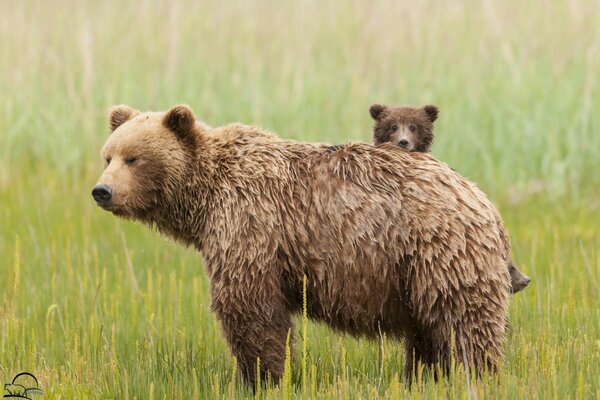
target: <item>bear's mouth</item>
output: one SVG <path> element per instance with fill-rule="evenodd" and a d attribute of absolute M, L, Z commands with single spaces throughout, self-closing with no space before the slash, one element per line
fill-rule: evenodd
<path fill-rule="evenodd" d="M 106 204 L 98 203 L 98 205 L 102 208 L 107 211 L 111 211 L 118 210 L 124 207 L 122 206 L 124 205 L 114 204 Z"/>
<path fill-rule="evenodd" d="M 124 204 L 109 204 L 105 205 L 98 205 L 104 210 L 109 212 L 115 216 L 120 217 L 128 218 L 130 215 L 130 213 Z"/>
<path fill-rule="evenodd" d="M 121 201 L 123 202 L 116 203 L 111 200 L 107 200 L 109 201 L 98 201 L 96 202 L 98 206 L 107 211 L 113 212 L 117 212 L 124 209 L 126 205 L 126 201 Z"/>

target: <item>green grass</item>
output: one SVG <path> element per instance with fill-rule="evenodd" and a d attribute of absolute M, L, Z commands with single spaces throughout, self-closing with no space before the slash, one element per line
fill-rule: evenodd
<path fill-rule="evenodd" d="M 23 0 L 0 3 L 0 354 L 0 383 L 7 383 L 23 369 L 37 375 L 47 398 L 176 399 L 254 397 L 241 385 L 219 327 L 209 310 L 208 285 L 200 257 L 138 224 L 120 221 L 95 207 L 89 193 L 103 166 L 98 153 L 107 135 L 106 109 L 114 103 L 127 103 L 141 109 L 165 109 L 176 103 L 189 103 L 198 116 L 214 126 L 237 121 L 260 125 L 288 138 L 335 143 L 370 140 L 371 121 L 367 112 L 370 103 L 435 103 L 441 110 L 433 153 L 479 185 L 501 210 L 512 240 L 516 262 L 534 281 L 528 289 L 512 298 L 505 362 L 497 376 L 473 381 L 459 372 L 442 381 L 425 380 L 410 390 L 400 377 L 403 359 L 401 343 L 386 339 L 381 343 L 343 337 L 298 317 L 295 351 L 281 385 L 264 387 L 255 397 L 270 398 L 574 398 L 600 398 L 600 119 L 596 111 L 600 103 L 600 6 L 584 1 L 556 1 L 542 5 L 533 1 L 483 2 L 329 2 L 220 1 L 156 3 L 88 2 Z"/>

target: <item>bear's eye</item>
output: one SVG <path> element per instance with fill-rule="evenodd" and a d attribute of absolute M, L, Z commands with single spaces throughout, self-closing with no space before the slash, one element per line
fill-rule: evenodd
<path fill-rule="evenodd" d="M 126 159 L 125 158 L 125 163 L 129 165 L 133 164 L 137 161 L 137 157 L 130 157 Z"/>
<path fill-rule="evenodd" d="M 111 157 L 107 157 L 106 156 L 105 161 L 106 166 L 107 166 L 109 165 L 111 161 Z"/>
<path fill-rule="evenodd" d="M 398 125 L 394 124 L 392 126 L 391 124 L 390 131 L 392 131 L 393 132 L 397 130 L 398 129 Z"/>
<path fill-rule="evenodd" d="M 411 124 L 409 127 L 410 131 L 414 133 L 414 131 L 415 133 L 417 128 L 416 125 L 412 124 Z"/>

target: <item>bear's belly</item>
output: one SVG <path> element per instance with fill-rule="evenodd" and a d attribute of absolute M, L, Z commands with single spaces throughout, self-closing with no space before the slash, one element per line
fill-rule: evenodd
<path fill-rule="evenodd" d="M 372 290 L 361 290 L 350 284 L 345 287 L 336 287 L 337 293 L 323 287 L 318 289 L 312 288 L 307 294 L 307 311 L 310 318 L 327 324 L 338 331 L 351 334 L 357 336 L 364 335 L 374 338 L 383 333 L 394 336 L 402 336 L 403 332 L 411 320 L 409 311 L 402 295 L 388 286 L 381 286 Z"/>
<path fill-rule="evenodd" d="M 307 261 L 300 270 L 304 272 L 294 276 L 307 275 L 307 313 L 311 319 L 327 324 L 336 330 L 354 335 L 364 335 L 376 338 L 381 332 L 394 336 L 401 336 L 406 327 L 411 325 L 411 316 L 406 301 L 404 278 L 402 277 L 400 265 L 378 264 L 361 264 L 358 256 L 358 262 L 333 266 L 316 260 Z M 302 291 L 291 287 L 302 288 L 302 281 L 290 284 L 286 291 L 293 311 L 301 313 Z"/>

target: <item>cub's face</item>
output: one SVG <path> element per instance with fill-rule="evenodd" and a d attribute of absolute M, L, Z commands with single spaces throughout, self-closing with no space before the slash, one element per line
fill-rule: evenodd
<path fill-rule="evenodd" d="M 177 107 L 165 113 L 142 113 L 127 106 L 116 106 L 111 109 L 110 118 L 111 133 L 104 146 L 101 153 L 104 164 L 104 170 L 92 191 L 92 195 L 98 206 L 119 216 L 136 219 L 144 218 L 153 212 L 159 203 L 168 199 L 171 190 L 185 175 L 186 162 L 189 158 L 189 135 L 193 134 L 194 117 L 190 110 L 182 106 Z M 181 131 L 189 128 L 189 132 Z"/>
<path fill-rule="evenodd" d="M 370 114 L 375 121 L 374 132 L 374 144 L 378 145 L 389 142 L 398 146 L 408 151 L 429 152 L 434 138 L 433 131 L 433 123 L 437 118 L 438 110 L 436 106 L 428 105 L 420 108 L 409 106 L 386 106 L 375 104 L 370 107 Z"/>

